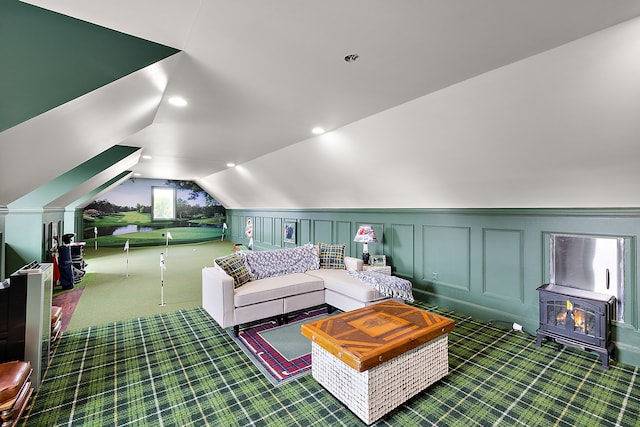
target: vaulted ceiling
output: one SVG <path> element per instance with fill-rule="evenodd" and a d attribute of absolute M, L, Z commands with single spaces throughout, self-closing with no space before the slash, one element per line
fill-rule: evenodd
<path fill-rule="evenodd" d="M 632 0 L 448 0 L 325 0 L 321 1 L 117 0 L 33 0 L 20 3 L 1 18 L 21 25 L 19 36 L 0 39 L 2 66 L 3 93 L 0 109 L 6 115 L 0 123 L 1 180 L 13 184 L 0 192 L 0 205 L 8 205 L 117 145 L 140 149 L 134 160 L 121 167 L 143 177 L 194 180 L 228 207 L 302 208 L 309 207 L 605 206 L 637 205 L 639 196 L 629 197 L 623 186 L 607 197 L 610 181 L 634 181 L 637 173 L 626 157 L 637 154 L 638 71 L 640 1 Z M 48 42 L 59 44 L 40 63 L 27 56 L 24 48 Z M 101 182 L 110 183 L 125 170 L 109 168 Z M 168 99 L 179 95 L 188 105 L 173 106 Z M 315 137 L 310 131 L 319 126 L 329 132 Z M 565 183 L 556 188 L 550 172 Z M 23 76 L 29 75 L 41 84 L 30 84 Z M 359 55 L 357 61 L 344 61 L 349 54 Z M 64 22 L 49 28 L 40 22 Z M 52 89 L 64 89 L 68 100 Z M 611 147 L 623 157 L 613 157 Z"/>

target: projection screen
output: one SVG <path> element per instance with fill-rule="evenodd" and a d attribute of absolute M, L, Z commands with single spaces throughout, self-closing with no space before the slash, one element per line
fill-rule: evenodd
<path fill-rule="evenodd" d="M 176 193 L 175 188 L 169 187 L 152 187 L 152 221 L 163 220 L 176 220 Z"/>

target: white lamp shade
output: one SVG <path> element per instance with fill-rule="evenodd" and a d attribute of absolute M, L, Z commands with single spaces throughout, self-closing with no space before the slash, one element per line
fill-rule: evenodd
<path fill-rule="evenodd" d="M 354 238 L 354 242 L 361 243 L 377 243 L 378 241 L 377 237 L 371 225 L 361 225 L 358 230 Z"/>

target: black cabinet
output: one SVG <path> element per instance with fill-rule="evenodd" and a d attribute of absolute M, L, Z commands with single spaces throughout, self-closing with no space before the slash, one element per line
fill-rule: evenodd
<path fill-rule="evenodd" d="M 26 306 L 27 290 L 26 286 L 21 286 L 17 285 L 12 287 L 6 282 L 0 290 L 0 362 L 24 359 L 25 336 L 26 320 Z"/>
<path fill-rule="evenodd" d="M 52 264 L 39 264 L 35 262 L 22 268 L 10 276 L 8 286 L 4 284 L 0 290 L 0 362 L 5 362 L 19 360 L 29 361 L 33 369 L 32 380 L 34 388 L 38 388 L 44 372 L 48 364 L 50 352 L 51 314 L 51 307 L 53 283 Z"/>

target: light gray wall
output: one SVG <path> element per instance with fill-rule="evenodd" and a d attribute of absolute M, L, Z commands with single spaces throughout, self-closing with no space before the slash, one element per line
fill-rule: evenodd
<path fill-rule="evenodd" d="M 640 206 L 640 192 L 635 188 L 640 176 L 637 160 L 640 149 L 640 128 L 637 124 L 640 108 L 640 19 L 635 19 L 516 63 L 495 70 L 317 137 L 305 141 L 198 181 L 200 185 L 230 208 L 275 208 L 416 207 L 420 208 L 493 207 L 601 207 Z"/>

